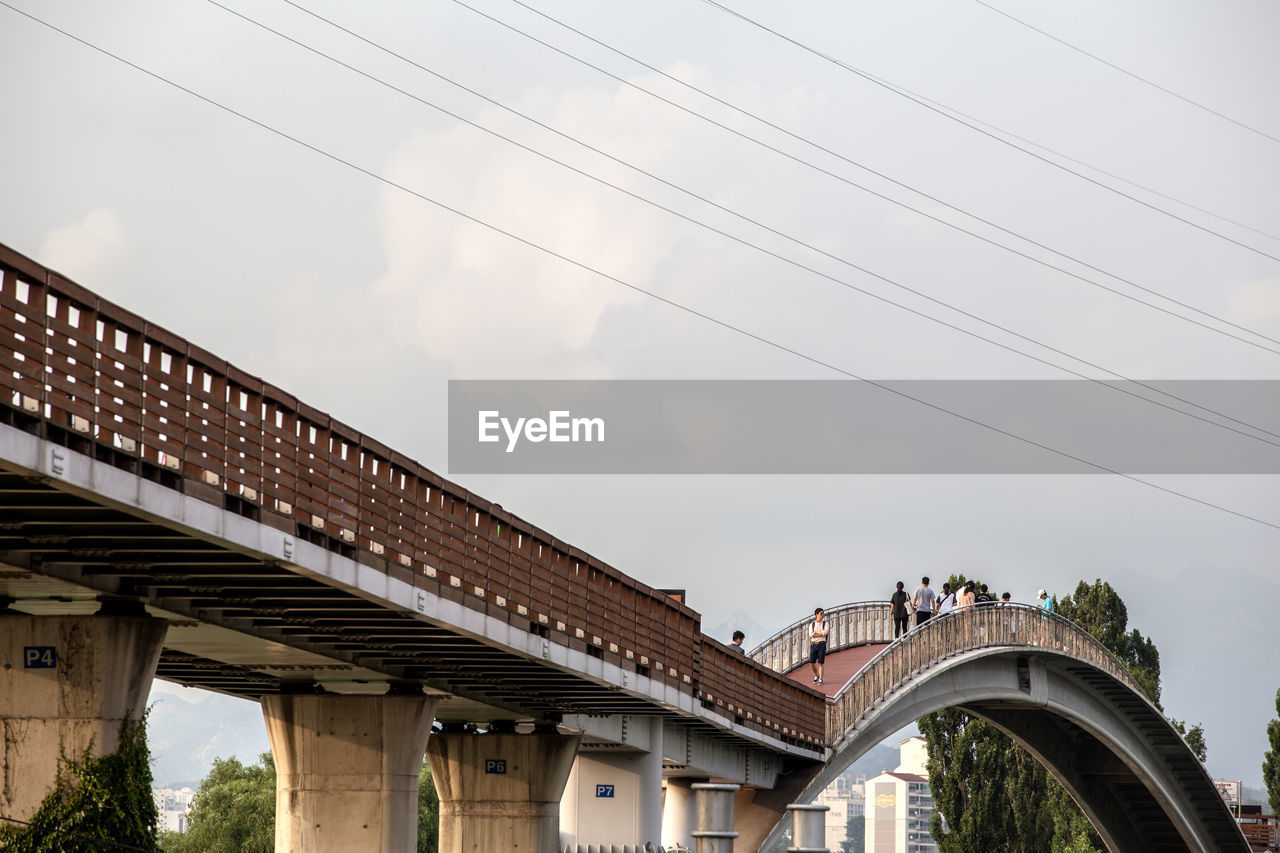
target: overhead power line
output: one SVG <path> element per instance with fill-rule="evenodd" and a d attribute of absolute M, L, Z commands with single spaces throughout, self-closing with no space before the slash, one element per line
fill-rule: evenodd
<path fill-rule="evenodd" d="M 1280 530 L 1280 524 L 1214 503 L 1068 453 L 909 394 L 884 383 L 865 378 L 851 371 L 632 283 L 461 210 L 388 178 L 187 87 L 10 4 L 7 0 L 0 0 L 0 5 L 83 46 L 276 136 L 499 235 L 632 291 L 649 297 L 679 311 L 841 375 L 864 382 L 896 396 L 1100 472 L 1114 475 L 1157 491 L 1273 529 Z"/>
<path fill-rule="evenodd" d="M 879 192 L 727 125 L 592 63 L 570 52 L 530 34 L 461 0 L 451 0 L 456 4 L 496 24 L 567 58 L 674 108 L 821 174 L 993 246 L 1135 303 L 1243 341 L 1234 335 L 1051 263 Z M 684 87 L 807 145 L 979 222 L 1053 254 L 1209 319 L 1279 345 L 1278 340 L 1081 260 L 956 206 L 810 140 L 645 62 L 518 0 L 511 1 L 551 22 Z"/>
<path fill-rule="evenodd" d="M 650 173 L 436 72 L 290 0 L 281 0 L 318 20 L 380 51 L 557 135 L 686 195 L 796 244 L 975 321 L 1160 395 L 1277 439 L 1280 435 L 1139 381 L 969 312 L 776 229 Z M 706 230 L 831 282 L 909 313 L 1084 380 L 1104 385 L 1100 380 L 902 304 L 833 276 L 687 215 L 565 162 L 422 98 L 214 0 L 208 0 L 212 5 L 244 21 L 363 77 L 487 134 L 604 186 Z M 1230 426 L 1121 388 L 1105 385 L 1113 390 L 1268 444 L 1276 444 L 1252 432 L 1243 432 Z"/>
<path fill-rule="evenodd" d="M 972 0 L 977 4 L 1049 39 L 1067 48 L 1083 55 L 1131 78 L 1223 120 L 1271 141 L 1280 143 L 1279 138 L 1179 93 L 1077 46 L 1061 38 L 982 0 Z"/>
<path fill-rule="evenodd" d="M 1145 184 L 1133 180 L 1072 156 L 1056 149 L 985 121 L 973 115 L 937 102 L 917 92 L 901 87 L 905 91 L 941 109 L 955 114 L 995 132 L 1024 143 L 1062 159 L 1165 200 L 1269 239 L 1280 241 L 1280 236 L 1163 192 Z"/>
<path fill-rule="evenodd" d="M 1219 232 L 1107 184 L 1012 142 L 960 117 L 957 112 L 935 106 L 930 102 L 911 94 L 899 87 L 769 27 L 714 0 L 701 1 L 731 16 L 760 29 L 846 71 L 911 101 L 926 109 L 1056 169 L 1075 176 L 1108 192 L 1129 200 L 1141 206 L 1248 251 L 1280 263 L 1280 257 Z M 524 6 L 519 0 L 511 0 Z"/>

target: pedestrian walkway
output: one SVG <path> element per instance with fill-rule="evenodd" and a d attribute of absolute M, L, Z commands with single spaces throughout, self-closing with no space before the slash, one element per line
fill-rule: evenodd
<path fill-rule="evenodd" d="M 827 653 L 824 672 L 824 683 L 819 685 L 812 683 L 812 674 L 807 664 L 789 673 L 788 677 L 792 680 L 821 691 L 830 699 L 865 665 L 884 649 L 889 644 L 867 644 Z"/>

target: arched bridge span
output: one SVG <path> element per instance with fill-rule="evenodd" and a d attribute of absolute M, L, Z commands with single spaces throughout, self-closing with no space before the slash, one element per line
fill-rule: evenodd
<path fill-rule="evenodd" d="M 828 761 L 798 797 L 808 802 L 860 756 L 898 730 L 929 713 L 953 706 L 990 722 L 1031 752 L 1068 790 L 1114 853 L 1207 853 L 1250 849 L 1201 763 L 1120 662 L 1091 635 L 1065 618 L 1022 605 L 980 605 L 959 610 L 930 621 L 887 646 L 832 697 L 827 718 Z M 888 605 L 856 604 L 834 609 L 833 651 L 887 640 Z M 786 672 L 807 662 L 798 650 L 806 645 L 798 622 L 753 652 L 753 657 Z M 779 823 L 762 846 L 766 850 L 785 828 Z"/>

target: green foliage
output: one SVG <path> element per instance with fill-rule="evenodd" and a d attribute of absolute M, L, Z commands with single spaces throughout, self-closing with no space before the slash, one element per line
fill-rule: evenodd
<path fill-rule="evenodd" d="M 978 849 L 987 853 L 1037 853 L 1053 849 L 1054 815 L 1046 809 L 1048 785 L 1056 784 L 1038 764 L 1007 737 L 985 722 L 951 708 L 923 718 L 918 723 L 928 745 L 928 772 L 936 809 L 930 827 L 941 853 L 969 853 Z M 947 831 L 943 832 L 942 815 L 947 816 Z"/>
<path fill-rule="evenodd" d="M 1270 748 L 1265 754 L 1262 766 L 1263 776 L 1270 808 L 1272 814 L 1280 814 L 1280 689 L 1276 689 L 1276 703 L 1277 719 L 1269 721 L 1266 729 Z"/>
<path fill-rule="evenodd" d="M 14 853 L 59 853 L 67 851 L 155 850 L 157 814 L 151 790 L 150 754 L 146 740 L 146 719 L 122 726 L 120 751 L 93 759 L 88 749 L 79 760 L 62 757 L 62 767 L 55 788 L 26 826 L 14 825 L 0 827 L 0 849 Z"/>
<path fill-rule="evenodd" d="M 420 772 L 418 810 L 418 832 L 417 853 L 438 853 L 439 799 L 428 764 L 424 761 Z"/>
<path fill-rule="evenodd" d="M 271 753 L 263 753 L 260 757 L 260 764 L 245 766 L 233 756 L 227 759 L 215 759 L 209 773 L 202 782 L 189 810 L 187 833 L 166 832 L 161 839 L 165 853 L 241 853 L 273 853 L 275 846 L 274 830 L 276 774 Z"/>
<path fill-rule="evenodd" d="M 846 838 L 841 844 L 841 853 L 865 853 L 865 815 L 850 815 L 847 820 L 846 827 Z"/>
<path fill-rule="evenodd" d="M 1091 586 L 1080 580 L 1074 594 L 1062 598 L 1057 612 L 1085 629 L 1115 655 L 1126 667 L 1156 707 L 1160 709 L 1160 665 L 1159 654 L 1154 644 L 1135 629 L 1126 633 L 1127 621 L 1127 609 L 1123 601 L 1109 584 L 1097 578 Z"/>
<path fill-rule="evenodd" d="M 192 802 L 188 817 L 188 831 L 184 833 L 166 832 L 161 839 L 161 847 L 167 853 L 270 853 L 275 849 L 275 818 L 276 772 L 272 755 L 264 752 L 260 757 L 260 764 L 245 766 L 235 758 L 216 759 Z M 438 853 L 439 800 L 429 769 L 424 761 L 421 769 L 418 808 L 418 853 Z"/>
<path fill-rule="evenodd" d="M 1207 758 L 1207 747 L 1202 726 L 1198 724 L 1188 729 L 1185 722 L 1169 718 L 1170 722 L 1186 742 L 1188 746 L 1201 762 L 1205 762 Z"/>

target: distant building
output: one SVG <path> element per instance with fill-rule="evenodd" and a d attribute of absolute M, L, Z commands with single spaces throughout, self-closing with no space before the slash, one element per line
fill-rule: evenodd
<path fill-rule="evenodd" d="M 913 737 L 900 742 L 900 765 L 892 772 L 887 771 L 866 781 L 864 785 L 864 801 L 866 810 L 865 839 L 865 853 L 936 853 L 937 848 L 930 831 L 930 822 L 934 811 L 933 800 L 926 775 L 927 755 L 924 738 Z"/>
<path fill-rule="evenodd" d="M 814 801 L 815 805 L 822 805 L 827 806 L 828 810 L 825 814 L 825 825 L 824 846 L 829 850 L 840 850 L 842 842 L 846 840 L 847 834 L 848 806 L 849 802 L 846 794 L 841 794 L 834 785 L 824 789 Z"/>
<path fill-rule="evenodd" d="M 1243 784 L 1238 780 L 1214 780 L 1213 782 L 1239 824 L 1253 853 L 1280 853 L 1280 816 L 1264 813 L 1261 805 L 1243 805 L 1242 800 Z"/>
<path fill-rule="evenodd" d="M 191 801 L 196 793 L 190 786 L 178 789 L 168 788 L 153 788 L 153 796 L 158 814 L 157 829 L 183 833 L 187 831 L 187 817 Z"/>
<path fill-rule="evenodd" d="M 825 817 L 825 835 L 824 846 L 833 851 L 839 851 L 847 836 L 847 824 L 849 817 L 864 815 L 863 788 L 864 776 L 854 774 L 850 771 L 846 771 L 835 779 L 813 802 L 817 805 L 824 805 L 828 807 Z"/>

